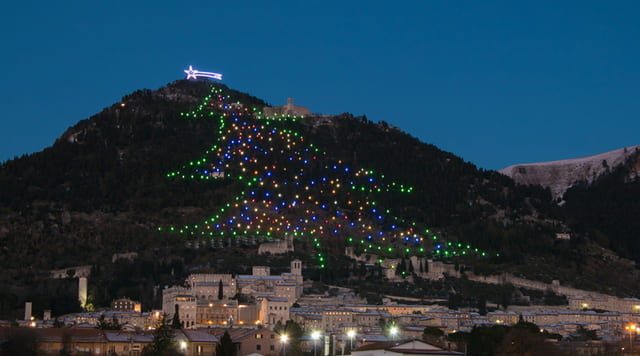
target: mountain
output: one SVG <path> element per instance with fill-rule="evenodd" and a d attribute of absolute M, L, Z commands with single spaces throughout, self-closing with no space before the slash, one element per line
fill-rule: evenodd
<path fill-rule="evenodd" d="M 518 184 L 527 185 L 540 185 L 550 189 L 554 198 L 561 198 L 566 191 L 577 182 L 584 182 L 591 183 L 604 174 L 609 173 L 611 169 L 623 163 L 637 152 L 640 147 L 640 145 L 623 148 L 595 155 L 579 158 L 554 161 L 513 165 L 502 169 L 499 172 L 508 176 L 515 180 Z M 629 173 L 633 175 L 640 173 L 639 169 Z"/>
<path fill-rule="evenodd" d="M 639 283 L 634 266 L 595 243 L 605 241 L 577 214 L 555 204 L 549 189 L 534 185 L 519 185 L 501 173 L 481 169 L 383 122 L 375 122 L 348 114 L 299 118 L 286 115 L 264 116 L 265 101 L 205 80 L 179 80 L 155 91 L 139 90 L 68 129 L 52 146 L 40 152 L 4 162 L 0 167 L 0 268 L 0 313 L 5 313 L 28 296 L 42 306 L 62 304 L 49 298 L 52 290 L 68 291 L 68 286 L 55 284 L 47 279 L 50 269 L 91 264 L 90 293 L 93 305 L 104 305 L 118 295 L 140 299 L 146 309 L 158 302 L 157 286 L 180 283 L 190 271 L 246 272 L 252 264 L 270 264 L 274 271 L 294 256 L 304 260 L 306 277 L 333 283 L 350 283 L 354 263 L 343 255 L 347 246 L 357 254 L 376 255 L 382 261 L 416 256 L 447 261 L 482 274 L 506 272 L 548 282 L 554 279 L 579 287 L 632 295 Z M 257 255 L 258 243 L 290 238 L 294 239 L 295 251 L 282 257 Z M 556 240 L 556 232 L 574 231 L 571 241 Z M 118 253 L 138 252 L 133 260 L 117 260 Z M 619 270 L 617 278 L 605 278 L 604 271 Z"/>
<path fill-rule="evenodd" d="M 632 150 L 628 148 L 627 159 L 615 166 L 612 166 L 599 176 L 591 181 L 585 180 L 579 181 L 566 191 L 563 198 L 565 202 L 562 212 L 565 220 L 574 231 L 587 235 L 602 246 L 611 249 L 621 256 L 633 259 L 636 263 L 640 262 L 640 209 L 640 179 L 638 179 L 640 170 L 640 152 L 637 147 Z"/>
<path fill-rule="evenodd" d="M 599 177 L 610 172 L 612 167 L 616 167 L 622 164 L 637 153 L 640 145 L 627 147 L 595 155 L 579 158 L 554 161 L 514 165 L 501 169 L 499 172 L 508 176 L 515 180 L 518 184 L 527 185 L 540 185 L 550 189 L 554 198 L 560 198 L 570 187 L 579 182 L 585 182 L 589 184 L 593 182 Z M 634 177 L 638 170 L 637 170 L 628 173 Z"/>
<path fill-rule="evenodd" d="M 621 256 L 640 261 L 640 224 L 637 219 L 640 209 L 638 202 L 640 198 L 640 181 L 637 177 L 640 173 L 640 146 L 632 146 L 586 157 L 548 162 L 512 165 L 499 171 L 514 179 L 520 185 L 540 185 L 550 189 L 554 197 L 562 207 L 557 216 L 566 223 L 569 230 L 588 237 L 607 249 L 611 249 Z"/>

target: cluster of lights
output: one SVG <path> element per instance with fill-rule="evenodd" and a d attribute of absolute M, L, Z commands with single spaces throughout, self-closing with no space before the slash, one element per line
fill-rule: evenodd
<path fill-rule="evenodd" d="M 411 194 L 415 189 L 399 182 L 386 183 L 383 176 L 369 169 L 349 167 L 345 162 L 330 157 L 294 130 L 298 117 L 286 115 L 266 117 L 256 108 L 249 109 L 239 102 L 234 102 L 220 89 L 213 86 L 211 92 L 195 110 L 180 114 L 187 119 L 213 119 L 219 122 L 217 142 L 198 159 L 185 164 L 178 170 L 168 173 L 166 177 L 191 180 L 233 179 L 243 186 L 241 192 L 216 212 L 197 224 L 179 226 L 159 227 L 161 231 L 166 230 L 190 236 L 210 239 L 255 237 L 269 239 L 290 236 L 309 239 L 316 249 L 320 267 L 325 268 L 326 259 L 322 252 L 321 242 L 333 239 L 344 239 L 359 253 L 374 253 L 381 256 L 396 257 L 400 255 L 430 255 L 441 258 L 471 255 L 484 256 L 488 254 L 466 244 L 440 241 L 429 229 L 418 229 L 415 222 L 407 222 L 379 205 L 374 198 L 378 195 L 391 194 Z"/>

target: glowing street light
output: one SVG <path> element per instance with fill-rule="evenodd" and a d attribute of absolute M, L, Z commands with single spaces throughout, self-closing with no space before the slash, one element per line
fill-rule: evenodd
<path fill-rule="evenodd" d="M 282 344 L 283 356 L 285 356 L 286 352 L 286 350 L 285 349 L 288 338 L 289 337 L 285 334 L 284 334 L 280 337 Z"/>
<path fill-rule="evenodd" d="M 632 333 L 637 331 L 640 330 L 636 325 L 637 324 L 632 324 L 625 326 L 625 328 L 628 332 L 629 330 L 630 351 L 632 351 Z"/>
<path fill-rule="evenodd" d="M 347 334 L 350 340 L 350 350 L 354 349 L 353 348 L 353 340 L 355 336 L 355 332 L 352 328 L 351 330 L 349 330 Z"/>
<path fill-rule="evenodd" d="M 313 331 L 311 335 L 312 341 L 313 339 L 314 347 L 314 356 L 316 356 L 317 352 L 317 344 L 316 346 L 318 339 L 319 341 L 320 335 L 321 335 L 319 331 Z"/>
<path fill-rule="evenodd" d="M 398 328 L 394 326 L 390 328 L 390 333 L 392 337 L 392 340 L 395 340 L 396 338 L 397 333 L 398 335 Z"/>

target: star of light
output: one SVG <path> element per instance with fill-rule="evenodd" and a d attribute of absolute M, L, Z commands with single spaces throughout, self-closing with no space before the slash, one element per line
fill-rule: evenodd
<path fill-rule="evenodd" d="M 190 64 L 189 69 L 183 71 L 187 74 L 187 78 L 185 79 L 197 79 L 197 77 L 196 75 L 198 71 L 193 69 L 191 65 Z"/>
<path fill-rule="evenodd" d="M 184 70 L 184 71 L 187 75 L 187 79 L 197 79 L 199 75 L 199 77 L 205 77 L 220 80 L 222 80 L 222 74 L 210 72 L 206 72 L 200 71 L 193 69 L 191 65 L 190 65 L 188 69 Z"/>

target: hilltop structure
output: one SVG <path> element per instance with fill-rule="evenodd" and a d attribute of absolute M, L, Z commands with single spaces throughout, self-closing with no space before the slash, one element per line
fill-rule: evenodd
<path fill-rule="evenodd" d="M 282 114 L 286 115 L 301 116 L 307 116 L 311 115 L 309 108 L 295 105 L 293 103 L 293 98 L 289 97 L 287 100 L 287 105 L 280 106 L 276 107 L 264 107 L 263 110 L 264 115 L 269 116 L 274 116 L 278 114 L 282 115 Z"/>

